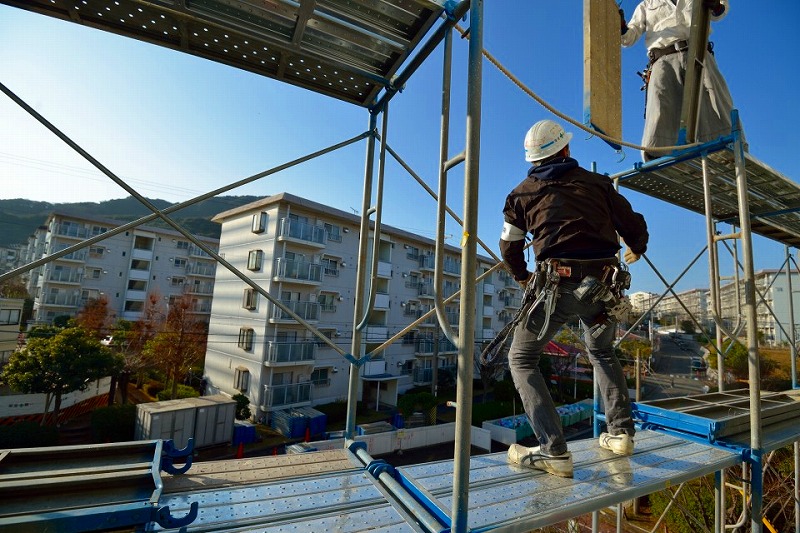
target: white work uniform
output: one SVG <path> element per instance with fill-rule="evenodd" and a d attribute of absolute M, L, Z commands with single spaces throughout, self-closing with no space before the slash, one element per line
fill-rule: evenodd
<path fill-rule="evenodd" d="M 647 103 L 645 115 L 645 125 L 642 140 L 642 146 L 671 146 L 677 143 L 682 105 L 687 52 L 683 51 L 662 56 L 652 64 L 647 93 Z M 677 0 L 675 4 L 670 0 L 644 0 L 636 8 L 628 24 L 628 30 L 621 38 L 622 46 L 632 46 L 643 34 L 648 51 L 674 45 L 680 41 L 689 41 L 694 0 Z M 732 128 L 730 113 L 734 105 L 727 85 L 718 68 L 713 54 L 707 52 L 704 59 L 703 86 L 699 107 L 699 119 L 696 133 L 698 142 L 707 142 L 731 133 Z M 726 8 L 718 18 L 711 14 L 711 21 L 723 19 L 729 9 L 728 0 L 720 0 Z M 665 154 L 652 154 L 657 157 Z"/>

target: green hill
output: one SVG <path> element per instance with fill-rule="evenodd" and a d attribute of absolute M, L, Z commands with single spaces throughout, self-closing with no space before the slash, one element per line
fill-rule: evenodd
<path fill-rule="evenodd" d="M 100 218 L 110 218 L 126 222 L 140 218 L 152 213 L 133 197 L 100 202 L 56 203 L 41 202 L 23 199 L 0 200 L 0 246 L 26 243 L 28 238 L 38 226 L 45 223 L 49 214 L 54 211 L 84 215 L 88 213 Z M 261 198 L 256 196 L 222 196 L 203 201 L 171 214 L 172 218 L 195 234 L 219 238 L 220 228 L 218 224 L 210 222 L 211 218 L 219 213 L 257 200 Z M 148 200 L 159 209 L 164 209 L 173 204 L 164 200 L 156 199 Z M 157 227 L 169 227 L 159 219 L 148 224 Z"/>

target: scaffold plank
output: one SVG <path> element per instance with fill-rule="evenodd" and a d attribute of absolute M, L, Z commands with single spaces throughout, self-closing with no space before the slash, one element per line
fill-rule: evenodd
<path fill-rule="evenodd" d="M 716 221 L 738 224 L 738 202 L 734 153 L 723 144 L 715 142 L 687 150 L 672 157 L 662 158 L 613 176 L 622 186 L 687 209 L 701 215 L 705 214 L 703 186 L 702 159 L 698 156 L 705 150 L 713 149 L 708 155 L 708 165 L 712 202 L 712 215 Z M 753 232 L 793 247 L 800 247 L 800 186 L 779 172 L 745 152 L 745 169 L 747 180 L 747 192 Z"/>

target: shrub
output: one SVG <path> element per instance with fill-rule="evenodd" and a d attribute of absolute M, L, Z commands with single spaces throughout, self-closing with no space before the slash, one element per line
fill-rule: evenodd
<path fill-rule="evenodd" d="M 136 415 L 136 406 L 133 404 L 122 404 L 98 408 L 91 413 L 91 427 L 94 441 L 99 443 L 112 442 L 121 442 L 134 440 Z"/>
<path fill-rule="evenodd" d="M 38 422 L 32 421 L 22 421 L 10 426 L 0 426 L 0 448 L 19 448 L 36 447 L 53 446 L 58 444 L 58 432 L 56 427 L 52 426 L 40 426 Z"/>
<path fill-rule="evenodd" d="M 156 398 L 160 392 L 164 390 L 164 386 L 163 383 L 151 381 L 144 386 L 144 392 L 152 398 Z"/>
<path fill-rule="evenodd" d="M 192 387 L 178 383 L 177 390 L 176 399 L 199 397 L 199 392 Z M 159 401 L 167 400 L 171 399 L 172 389 L 171 387 L 159 391 L 156 396 Z"/>
<path fill-rule="evenodd" d="M 236 401 L 236 411 L 235 418 L 238 420 L 245 420 L 249 419 L 252 415 L 251 411 L 249 407 L 250 401 L 248 397 L 241 393 L 232 396 L 232 399 Z"/>
<path fill-rule="evenodd" d="M 416 412 L 421 412 L 426 413 L 438 404 L 438 399 L 429 392 L 421 392 L 414 394 L 406 394 L 401 396 L 398 401 L 398 408 L 404 415 L 408 416 Z"/>

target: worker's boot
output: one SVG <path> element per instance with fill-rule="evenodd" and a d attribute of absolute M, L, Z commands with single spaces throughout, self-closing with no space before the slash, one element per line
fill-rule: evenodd
<path fill-rule="evenodd" d="M 554 456 L 548 455 L 542 452 L 539 447 L 528 448 L 518 444 L 512 444 L 508 451 L 508 461 L 511 463 L 544 471 L 557 476 L 570 478 L 573 477 L 573 463 L 572 456 L 570 452 Z"/>
<path fill-rule="evenodd" d="M 612 435 L 604 432 L 599 436 L 599 445 L 603 448 L 609 450 L 618 455 L 629 456 L 633 454 L 634 446 L 633 437 L 627 434 Z"/>

